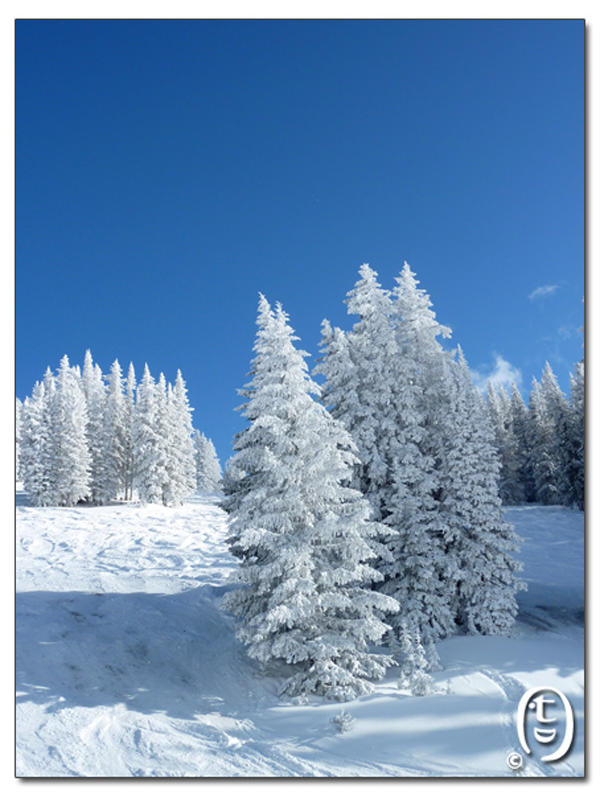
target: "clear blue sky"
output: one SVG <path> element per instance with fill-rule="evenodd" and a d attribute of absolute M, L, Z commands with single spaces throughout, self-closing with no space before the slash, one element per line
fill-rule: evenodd
<path fill-rule="evenodd" d="M 55 371 L 63 354 L 81 365 L 87 347 L 106 373 L 115 359 L 173 380 L 179 367 L 187 383 L 196 426 L 212 437 L 223 462 L 230 456 L 231 436 L 245 425 L 235 408 L 251 362 L 259 290 L 273 303 L 281 301 L 306 350 L 317 356 L 322 318 L 347 329 L 354 323 L 342 302 L 367 261 L 390 289 L 406 259 L 431 297 L 440 322 L 449 325 L 479 378 L 496 369 L 520 371 L 524 396 L 548 359 L 566 392 L 569 372 L 583 354 L 584 236 L 584 21 L 411 21 L 22 21 L 16 22 L 16 393 L 23 400 L 49 365 Z"/>

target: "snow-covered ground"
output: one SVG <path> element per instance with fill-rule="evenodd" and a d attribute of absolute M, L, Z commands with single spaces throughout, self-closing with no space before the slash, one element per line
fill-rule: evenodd
<path fill-rule="evenodd" d="M 570 754 L 560 762 L 548 765 L 530 757 L 519 776 L 582 776 L 584 772 L 584 621 L 584 514 L 555 507 L 510 508 L 505 513 L 523 539 L 521 556 L 530 590 L 519 595 L 520 615 L 512 638 L 458 636 L 437 644 L 444 669 L 434 674 L 437 693 L 415 698 L 397 689 L 397 669 L 391 669 L 372 695 L 340 706 L 316 699 L 304 704 L 282 702 L 277 695 L 278 675 L 262 676 L 234 636 L 234 620 L 219 610 L 220 598 L 232 585 L 236 564 L 227 549 L 225 516 L 210 496 L 195 496 L 183 508 L 125 506 L 32 509 L 18 493 L 16 534 L 17 594 L 16 600 L 17 776 L 512 776 L 506 756 L 520 749 L 515 720 L 518 702 L 528 687 L 558 687 L 570 700 L 576 716 L 576 735 Z M 331 720 L 343 709 L 355 719 L 351 729 L 341 734 Z"/>

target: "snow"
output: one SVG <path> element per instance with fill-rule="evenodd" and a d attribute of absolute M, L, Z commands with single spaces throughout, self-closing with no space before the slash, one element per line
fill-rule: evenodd
<path fill-rule="evenodd" d="M 584 515 L 561 507 L 511 507 L 504 512 L 523 540 L 521 556 L 529 592 L 519 594 L 519 617 L 512 637 L 455 636 L 437 645 L 443 670 L 433 673 L 437 693 L 416 698 L 397 688 L 399 668 L 391 668 L 372 694 L 341 705 L 314 698 L 305 703 L 284 702 L 276 695 L 284 673 L 262 674 L 234 636 L 234 620 L 220 609 L 221 597 L 233 587 L 237 564 L 226 548 L 226 516 L 217 505 L 218 496 L 197 494 L 179 508 L 117 504 L 103 507 L 35 508 L 18 492 L 16 514 L 16 636 L 17 651 L 16 776 L 370 776 L 515 776 L 506 764 L 507 755 L 520 749 L 515 721 L 518 700 L 529 687 L 548 686 L 561 689 L 573 704 L 577 727 L 571 753 L 560 763 L 546 764 L 529 758 L 520 776 L 582 776 L 584 743 Z M 342 733 L 333 720 L 344 709 L 355 721 Z"/>

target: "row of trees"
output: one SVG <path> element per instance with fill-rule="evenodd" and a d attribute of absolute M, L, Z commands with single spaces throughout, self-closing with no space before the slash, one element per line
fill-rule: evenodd
<path fill-rule="evenodd" d="M 134 496 L 143 503 L 181 504 L 184 498 L 197 490 L 216 490 L 220 481 L 220 469 L 213 444 L 193 427 L 186 386 L 179 370 L 174 385 L 167 384 L 163 373 L 155 382 L 146 364 L 141 382 L 137 386 L 133 364 L 124 380 L 120 364 L 115 360 L 108 376 L 104 375 L 87 350 L 82 368 L 70 365 L 67 356 L 63 357 L 56 375 L 48 368 L 43 380 L 35 385 L 31 395 L 21 405 L 17 400 L 17 472 L 32 503 L 38 506 L 71 506 L 81 501 L 102 504 L 116 499 L 131 500 Z"/>
<path fill-rule="evenodd" d="M 487 391 L 487 402 L 496 442 L 501 458 L 500 495 L 504 504 L 513 505 L 536 502 L 546 505 L 557 504 L 584 509 L 585 467 L 585 450 L 584 361 L 576 364 L 570 380 L 570 395 L 568 399 L 560 388 L 550 365 L 546 364 L 540 382 L 534 379 L 528 407 L 514 384 L 510 396 L 503 386 L 496 389 L 491 384 Z"/>
<path fill-rule="evenodd" d="M 427 662 L 423 649 L 460 629 L 473 634 L 504 634 L 512 627 L 517 610 L 515 594 L 526 586 L 517 576 L 521 566 L 514 557 L 518 542 L 512 527 L 504 521 L 498 490 L 500 463 L 484 400 L 474 387 L 462 351 L 446 352 L 438 339 L 450 336 L 450 330 L 437 322 L 430 301 L 406 263 L 393 292 L 382 289 L 372 268 L 361 266 L 360 278 L 346 300 L 349 312 L 359 319 L 349 333 L 323 322 L 322 355 L 316 371 L 325 378 L 322 387 L 312 380 L 284 310 L 261 297 L 251 381 L 240 393 L 247 399 L 240 409 L 250 423 L 234 440 L 235 453 L 225 478 L 225 506 L 230 515 L 230 548 L 240 561 L 240 588 L 227 595 L 224 606 L 239 618 L 239 637 L 263 666 L 280 660 L 296 667 L 282 689 L 293 695 L 314 692 L 342 700 L 371 691 L 369 679 L 381 677 L 392 660 L 387 655 L 370 652 L 370 645 L 386 640 L 408 668 L 413 689 L 425 691 Z"/>

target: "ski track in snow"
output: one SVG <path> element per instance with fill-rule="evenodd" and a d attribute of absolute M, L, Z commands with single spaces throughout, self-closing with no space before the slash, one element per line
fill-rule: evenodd
<path fill-rule="evenodd" d="M 573 703 L 579 727 L 572 752 L 564 761 L 551 765 L 528 760 L 520 776 L 583 776 L 583 515 L 560 508 L 509 508 L 505 513 L 523 537 L 522 554 L 529 591 L 519 596 L 520 613 L 511 638 L 456 636 L 437 644 L 444 669 L 434 674 L 437 693 L 417 699 L 397 689 L 398 669 L 391 669 L 372 695 L 341 705 L 313 699 L 304 704 L 279 701 L 277 675 L 263 676 L 235 638 L 233 619 L 218 609 L 222 594 L 233 587 L 236 563 L 227 550 L 225 516 L 212 496 L 194 496 L 181 508 L 125 506 L 61 508 L 31 508 L 22 495 L 17 497 L 17 776 L 370 776 L 511 776 L 505 758 L 519 747 L 515 721 L 517 704 L 528 687 L 546 684 L 563 689 Z M 353 728 L 341 735 L 331 723 L 342 707 L 356 719 Z"/>

